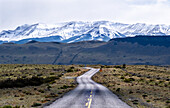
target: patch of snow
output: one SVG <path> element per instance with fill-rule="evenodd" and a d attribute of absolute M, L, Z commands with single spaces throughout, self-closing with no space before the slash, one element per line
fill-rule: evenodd
<path fill-rule="evenodd" d="M 161 35 L 170 35 L 170 26 L 168 25 L 154 25 L 141 23 L 133 24 L 126 24 L 114 22 L 104 21 L 87 22 L 83 22 L 79 21 L 80 22 L 73 21 L 72 22 L 68 22 L 55 24 L 47 24 L 39 23 L 31 25 L 26 24 L 21 26 L 19 26 L 14 30 L 2 31 L 0 34 L 0 40 L 3 41 L 9 41 L 7 42 L 13 41 L 17 41 L 25 39 L 34 38 L 40 38 L 54 36 L 61 36 L 61 40 L 64 41 L 64 40 L 72 38 L 76 36 L 77 38 L 77 39 L 70 40 L 68 43 L 74 42 L 76 41 L 89 40 L 93 40 L 108 41 L 108 39 L 118 38 L 123 37 L 132 37 L 138 35 L 156 35 L 154 36 Z M 91 35 L 93 37 L 87 39 L 82 37 L 87 35 Z M 80 40 L 78 37 L 81 36 Z"/>

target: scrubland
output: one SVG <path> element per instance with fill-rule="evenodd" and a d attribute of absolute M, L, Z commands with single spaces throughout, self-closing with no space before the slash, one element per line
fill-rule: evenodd
<path fill-rule="evenodd" d="M 170 67 L 168 66 L 164 67 L 158 66 L 138 65 L 125 65 L 121 66 L 101 66 L 102 70 L 102 71 L 93 76 L 93 80 L 105 86 L 110 89 L 113 93 L 117 94 L 121 99 L 130 105 L 135 108 L 145 108 L 149 107 L 156 108 L 170 108 Z"/>
<path fill-rule="evenodd" d="M 82 74 L 88 70 L 84 69 L 83 69 L 78 66 L 72 65 L 65 66 L 63 65 L 35 65 L 9 64 L 3 64 L 1 65 L 0 66 L 0 107 L 5 108 L 24 108 L 37 107 L 41 107 L 50 103 L 58 98 L 59 98 L 69 91 L 73 89 L 77 86 L 76 80 L 76 77 Z"/>

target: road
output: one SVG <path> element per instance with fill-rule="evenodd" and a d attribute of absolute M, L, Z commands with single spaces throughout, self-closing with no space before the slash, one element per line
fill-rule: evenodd
<path fill-rule="evenodd" d="M 100 70 L 98 69 L 90 68 L 90 70 L 84 74 L 78 77 L 77 80 L 77 81 L 79 84 L 75 89 L 67 93 L 61 98 L 57 100 L 50 105 L 45 107 L 46 108 L 132 108 L 129 106 L 118 98 L 118 97 L 105 87 L 95 82 L 91 79 L 92 76 Z"/>

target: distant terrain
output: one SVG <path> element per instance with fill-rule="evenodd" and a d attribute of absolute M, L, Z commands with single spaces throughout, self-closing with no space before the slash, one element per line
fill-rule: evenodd
<path fill-rule="evenodd" d="M 22 44 L 6 43 L 0 45 L 0 64 L 99 64 L 108 65 L 129 64 L 133 64 L 160 65 L 170 65 L 170 36 L 135 36 L 137 37 L 119 38 L 113 39 L 108 42 L 96 41 L 86 41 L 73 43 L 69 43 L 47 42 L 43 42 L 31 41 L 25 44 Z"/>

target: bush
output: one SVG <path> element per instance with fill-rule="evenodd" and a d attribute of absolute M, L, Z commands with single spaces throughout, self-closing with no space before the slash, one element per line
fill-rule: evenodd
<path fill-rule="evenodd" d="M 112 68 L 112 66 L 107 66 L 109 65 L 105 66 L 107 68 Z"/>
<path fill-rule="evenodd" d="M 54 75 L 54 73 L 50 73 L 50 75 Z"/>
<path fill-rule="evenodd" d="M 133 92 L 134 91 L 129 91 L 129 94 L 132 94 Z"/>
<path fill-rule="evenodd" d="M 150 100 L 147 100 L 147 102 L 150 102 Z"/>
<path fill-rule="evenodd" d="M 124 82 L 130 83 L 128 82 L 135 81 L 135 79 L 133 78 L 128 78 L 126 79 L 125 77 Z"/>
<path fill-rule="evenodd" d="M 143 98 L 146 98 L 147 96 L 147 94 L 142 95 Z"/>
<path fill-rule="evenodd" d="M 56 83 L 56 81 L 51 81 L 50 84 L 52 84 Z"/>
<path fill-rule="evenodd" d="M 123 64 L 122 68 L 126 68 L 126 64 Z"/>
<path fill-rule="evenodd" d="M 170 105 L 166 106 L 168 107 L 164 107 L 166 108 L 170 108 Z"/>
<path fill-rule="evenodd" d="M 14 106 L 16 107 L 12 107 L 15 108 L 20 108 L 20 106 Z"/>
<path fill-rule="evenodd" d="M 24 78 L 18 78 L 15 80 L 8 79 L 4 81 L 1 81 L 0 84 L 0 88 L 9 88 L 18 87 L 33 86 L 38 86 L 44 83 L 48 83 L 53 81 L 59 78 L 58 76 L 49 77 L 45 78 L 34 76 L 32 78 L 28 78 L 22 79 Z"/>
<path fill-rule="evenodd" d="M 48 84 L 47 89 L 53 88 L 49 85 Z"/>
<path fill-rule="evenodd" d="M 59 88 L 61 89 L 66 89 L 70 87 L 65 85 L 62 87 Z"/>
<path fill-rule="evenodd" d="M 114 66 L 114 68 L 121 68 L 121 66 Z"/>
<path fill-rule="evenodd" d="M 74 69 L 73 65 L 71 68 L 70 66 L 70 69 Z"/>
<path fill-rule="evenodd" d="M 133 102 L 133 104 L 138 104 L 138 102 Z"/>
<path fill-rule="evenodd" d="M 41 104 L 39 103 L 32 103 L 34 104 L 30 107 L 34 107 L 41 106 Z"/>
<path fill-rule="evenodd" d="M 124 79 L 126 77 L 122 76 L 121 75 L 120 79 Z"/>
<path fill-rule="evenodd" d="M 12 108 L 12 106 L 8 105 L 4 106 L 1 108 Z"/>
<path fill-rule="evenodd" d="M 119 92 L 120 90 L 120 88 L 117 88 L 116 91 Z"/>
<path fill-rule="evenodd" d="M 133 104 L 138 104 L 138 100 L 133 100 L 133 102 L 132 100 Z"/>
<path fill-rule="evenodd" d="M 168 101 L 166 101 L 167 104 L 170 103 L 169 99 Z"/>
<path fill-rule="evenodd" d="M 73 72 L 73 68 L 72 70 L 71 68 L 66 71 L 68 72 Z"/>
<path fill-rule="evenodd" d="M 43 82 L 46 83 L 51 82 L 59 78 L 55 76 L 51 77 L 49 77 L 45 78 Z"/>
<path fill-rule="evenodd" d="M 40 93 L 44 93 L 44 90 L 40 90 L 42 89 L 38 90 Z"/>
<path fill-rule="evenodd" d="M 106 66 L 102 65 L 101 68 L 104 68 Z"/>

